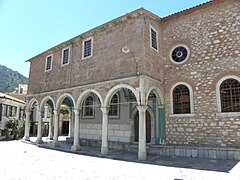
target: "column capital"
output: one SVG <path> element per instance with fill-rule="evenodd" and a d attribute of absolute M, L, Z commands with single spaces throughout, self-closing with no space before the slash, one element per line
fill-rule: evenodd
<path fill-rule="evenodd" d="M 57 109 L 54 109 L 53 112 L 54 114 L 58 114 L 59 113 Z"/>
<path fill-rule="evenodd" d="M 75 115 L 79 115 L 80 113 L 80 109 L 75 109 L 74 107 L 73 111 Z"/>
<path fill-rule="evenodd" d="M 148 106 L 146 105 L 139 105 L 137 106 L 136 106 L 138 110 L 138 111 L 143 112 L 145 112 L 147 110 Z"/>
<path fill-rule="evenodd" d="M 101 110 L 103 114 L 108 114 L 109 110 L 109 107 L 100 107 Z"/>
<path fill-rule="evenodd" d="M 42 110 L 40 109 L 38 109 L 37 113 L 41 114 L 42 112 Z"/>
<path fill-rule="evenodd" d="M 163 105 L 159 105 L 158 108 L 161 109 L 165 107 Z"/>

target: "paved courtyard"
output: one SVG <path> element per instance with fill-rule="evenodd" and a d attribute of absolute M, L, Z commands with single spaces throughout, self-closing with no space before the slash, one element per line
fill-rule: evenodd
<path fill-rule="evenodd" d="M 179 158 L 169 158 L 163 157 L 157 160 L 150 156 L 155 164 L 148 164 L 148 162 L 130 162 L 124 161 L 124 152 L 120 152 L 123 160 L 116 160 L 121 156 L 116 152 L 112 152 L 112 155 L 108 157 L 110 158 L 89 156 L 80 154 L 75 154 L 54 150 L 39 147 L 33 144 L 29 144 L 18 141 L 2 141 L 0 144 L 0 179 L 6 180 L 10 179 L 19 180 L 35 180 L 39 179 L 44 180 L 62 179 L 67 180 L 82 179 L 80 180 L 90 179 L 88 180 L 95 179 L 106 180 L 110 179 L 115 180 L 119 179 L 128 180 L 132 179 L 140 180 L 145 179 L 152 180 L 156 179 L 157 180 L 164 179 L 162 180 L 192 179 L 196 180 L 201 179 L 217 179 L 215 180 L 223 179 L 240 180 L 240 163 L 235 161 L 209 161 Z M 197 168 L 200 163 L 202 168 L 212 163 L 209 170 L 201 170 Z M 217 170 L 211 170 L 212 166 L 216 166 Z M 227 165 L 224 169 L 222 169 L 217 167 Z M 125 154 L 129 158 L 132 154 Z M 181 167 L 181 164 L 186 167 Z M 165 163 L 167 165 L 160 165 Z M 226 169 L 227 166 L 230 169 Z"/>

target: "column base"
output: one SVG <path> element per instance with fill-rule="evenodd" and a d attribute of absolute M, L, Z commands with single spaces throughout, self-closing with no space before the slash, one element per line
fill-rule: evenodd
<path fill-rule="evenodd" d="M 48 140 L 53 140 L 53 137 L 47 137 Z"/>
<path fill-rule="evenodd" d="M 53 141 L 52 143 L 52 147 L 60 147 L 60 143 L 57 141 Z"/>
<path fill-rule="evenodd" d="M 80 145 L 78 144 L 79 145 L 75 145 L 71 146 L 71 150 L 72 152 L 76 152 L 81 149 Z"/>
<path fill-rule="evenodd" d="M 30 141 L 30 137 L 28 137 L 24 136 L 23 139 L 25 141 Z"/>
<path fill-rule="evenodd" d="M 36 142 L 38 144 L 43 144 L 43 140 L 41 139 L 37 139 Z"/>
<path fill-rule="evenodd" d="M 107 155 L 109 153 L 108 148 L 109 147 L 101 147 L 101 154 L 103 155 Z"/>
<path fill-rule="evenodd" d="M 138 152 L 138 160 L 147 160 L 147 153 L 145 152 Z"/>

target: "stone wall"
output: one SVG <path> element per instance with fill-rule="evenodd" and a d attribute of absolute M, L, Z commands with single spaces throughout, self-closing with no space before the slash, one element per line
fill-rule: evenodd
<path fill-rule="evenodd" d="M 173 19 L 167 20 L 161 24 L 162 30 L 162 41 L 166 48 L 162 48 L 164 64 L 165 93 L 167 128 L 167 141 L 169 144 L 202 146 L 240 146 L 240 116 L 219 116 L 217 111 L 216 90 L 216 83 L 223 77 L 227 75 L 233 75 L 240 76 L 240 53 L 239 49 L 240 45 L 240 2 L 236 0 L 230 0 L 210 6 L 183 16 L 178 16 Z M 186 82 L 193 88 L 194 110 L 191 116 L 172 116 L 170 110 L 170 89 L 176 82 Z M 178 65 L 173 64 L 169 59 L 169 52 L 172 47 L 178 44 L 186 44 L 190 49 L 190 57 L 185 64 Z"/>
<path fill-rule="evenodd" d="M 108 129 L 108 137 L 109 141 L 116 142 L 126 142 L 130 143 L 131 135 L 131 128 L 130 124 L 109 124 Z M 80 137 L 81 139 L 96 140 L 101 140 L 102 130 L 102 124 L 90 124 L 80 123 Z"/>
<path fill-rule="evenodd" d="M 71 94 L 76 102 L 80 94 L 87 89 L 94 89 L 98 91 L 104 99 L 108 91 L 113 87 L 120 84 L 128 84 L 135 88 L 139 88 L 139 76 L 136 76 L 136 65 L 138 65 L 138 72 L 154 79 L 159 82 L 149 83 L 156 86 L 160 89 L 163 96 L 161 106 L 165 107 L 166 117 L 166 130 L 167 144 L 176 145 L 185 145 L 195 147 L 211 146 L 234 147 L 239 147 L 240 143 L 240 117 L 239 113 L 236 115 L 219 113 L 217 107 L 216 85 L 220 79 L 228 75 L 234 75 L 240 78 L 240 8 L 240 4 L 239 0 L 228 0 L 217 2 L 203 8 L 183 14 L 179 13 L 172 18 L 157 18 L 145 12 L 137 16 L 128 15 L 101 26 L 49 50 L 36 57 L 31 60 L 31 64 L 29 86 L 29 94 L 28 99 L 35 97 L 40 101 L 47 95 L 51 96 L 56 102 L 62 94 L 67 93 Z M 193 113 L 186 115 L 175 115 L 171 113 L 171 90 L 176 83 L 182 83 L 182 82 L 190 85 L 193 91 Z M 177 65 L 170 61 L 169 56 L 170 51 L 174 45 L 184 44 L 190 48 L 190 57 L 185 63 Z M 81 60 L 82 47 L 82 43 L 84 39 L 93 36 L 93 56 L 85 60 Z M 95 123 L 96 127 L 91 123 L 92 132 L 85 129 L 84 124 L 82 124 L 82 138 L 87 138 L 100 139 L 101 131 L 101 123 Z M 150 35 L 149 28 L 151 24 L 158 32 L 159 51 L 153 50 L 150 46 Z M 71 59 L 69 65 L 61 67 L 61 52 L 63 47 L 71 46 Z M 112 141 L 122 138 L 126 138 L 123 142 L 127 141 L 129 137 L 128 130 L 114 130 L 110 128 L 108 133 L 112 135 Z M 53 53 L 53 69 L 48 73 L 44 72 L 45 59 L 47 55 Z M 126 44 L 131 51 L 125 55 L 121 50 Z M 120 124 L 118 129 L 122 128 Z"/>
<path fill-rule="evenodd" d="M 105 24 L 95 30 L 93 30 L 70 40 L 55 47 L 37 56 L 31 60 L 28 94 L 33 94 L 72 87 L 120 78 L 128 77 L 136 75 L 136 64 L 135 59 L 141 60 L 143 56 L 143 32 L 142 28 L 143 20 L 140 16 L 132 18 L 124 18 L 112 23 Z M 89 37 L 93 37 L 93 56 L 86 59 L 82 59 L 82 42 Z M 70 64 L 61 67 L 62 49 L 69 46 L 70 48 Z M 45 64 L 46 56 L 53 53 L 53 59 L 52 70 L 49 72 L 45 72 Z M 127 45 L 131 51 L 125 55 L 122 51 L 122 48 Z M 141 68 L 142 61 L 139 61 L 138 65 L 140 70 L 144 68 Z"/>

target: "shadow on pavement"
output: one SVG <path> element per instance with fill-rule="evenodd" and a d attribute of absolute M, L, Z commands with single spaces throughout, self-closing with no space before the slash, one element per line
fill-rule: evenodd
<path fill-rule="evenodd" d="M 137 154 L 136 152 L 132 152 L 119 150 L 110 150 L 108 155 L 102 155 L 100 149 L 100 148 L 85 146 L 81 146 L 81 150 L 74 152 L 75 155 L 76 154 L 85 155 L 94 157 L 105 158 L 130 162 L 142 163 L 149 164 L 166 166 L 173 167 L 193 169 L 200 170 L 205 170 L 223 172 L 228 172 L 230 171 L 240 162 L 236 160 L 222 160 L 193 158 L 175 157 L 158 155 L 152 154 L 148 154 L 148 159 L 144 161 L 139 161 L 137 158 Z M 69 153 L 73 153 L 73 152 L 71 152 L 71 146 L 72 144 L 65 141 L 59 141 L 59 147 L 52 147 L 52 144 L 50 140 L 46 141 L 45 140 L 43 144 L 36 144 L 34 140 L 29 141 L 23 141 L 23 142 L 35 145 L 42 148 L 45 148 Z"/>

